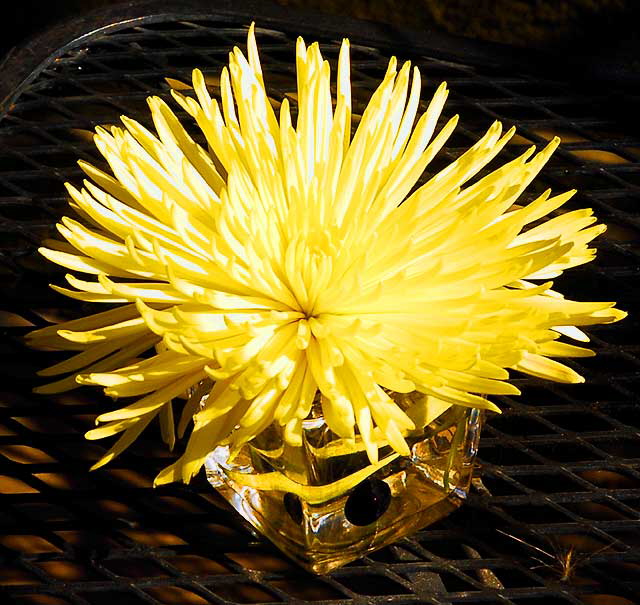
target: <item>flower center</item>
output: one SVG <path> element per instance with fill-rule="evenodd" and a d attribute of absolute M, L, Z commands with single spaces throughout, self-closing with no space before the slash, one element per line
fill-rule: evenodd
<path fill-rule="evenodd" d="M 335 252 L 325 233 L 317 237 L 309 237 L 296 239 L 289 244 L 285 258 L 284 269 L 291 293 L 297 302 L 300 311 L 305 315 L 306 319 L 311 319 L 319 313 L 319 302 L 326 297 L 331 287 L 334 265 Z"/>

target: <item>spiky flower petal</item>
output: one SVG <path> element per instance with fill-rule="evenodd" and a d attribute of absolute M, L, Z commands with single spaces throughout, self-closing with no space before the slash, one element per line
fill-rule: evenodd
<path fill-rule="evenodd" d="M 508 381 L 507 368 L 562 382 L 580 382 L 583 378 L 551 357 L 589 356 L 591 350 L 559 341 L 561 335 L 580 341 L 589 340 L 576 326 L 616 321 L 625 315 L 609 302 L 574 302 L 553 291 L 551 278 L 594 258 L 589 243 L 604 230 L 588 209 L 568 212 L 535 224 L 568 201 L 574 191 L 552 196 L 549 190 L 522 208 L 513 204 L 554 152 L 558 138 L 537 154 L 533 148 L 470 185 L 468 181 L 493 160 L 514 134 L 495 122 L 476 144 L 414 191 L 414 185 L 454 130 L 458 117 L 437 128 L 448 90 L 443 82 L 422 114 L 418 116 L 421 81 L 418 69 L 392 61 L 352 135 L 349 43 L 344 41 L 339 55 L 335 104 L 331 95 L 329 62 L 323 61 L 318 44 L 297 43 L 297 119 L 285 97 L 276 115 L 266 92 L 252 26 L 249 32 L 247 57 L 236 47 L 220 77 L 221 103 L 211 97 L 201 71 L 193 71 L 193 97 L 173 91 L 174 100 L 198 123 L 210 151 L 195 143 L 167 104 L 157 97 L 148 99 L 156 133 L 123 116 L 123 128 L 97 129 L 94 142 L 111 167 L 113 176 L 81 162 L 89 178 L 81 189 L 66 185 L 82 222 L 65 216 L 58 228 L 67 243 L 51 242 L 41 252 L 50 260 L 89 277 L 66 276 L 71 288 L 52 287 L 73 299 L 120 304 L 106 312 L 33 332 L 29 339 L 35 347 L 77 350 L 75 356 L 41 373 L 45 375 L 72 374 L 37 390 L 47 394 L 83 384 L 100 385 L 110 397 L 134 397 L 133 403 L 101 415 L 89 438 L 123 434 L 98 467 L 126 448 L 157 415 L 167 443 L 175 443 L 171 400 L 191 391 L 177 424 L 179 436 L 194 422 L 184 456 L 158 476 L 158 482 L 192 478 L 216 444 L 229 444 L 234 451 L 275 422 L 285 427 L 285 437 L 295 444 L 319 389 L 326 424 L 342 438 L 360 437 L 373 463 L 382 442 L 407 455 L 406 434 L 453 404 L 497 410 L 483 395 L 519 393 Z M 419 411 L 401 408 L 388 392 L 426 394 Z M 202 392 L 203 379 L 214 379 L 210 392 Z"/>

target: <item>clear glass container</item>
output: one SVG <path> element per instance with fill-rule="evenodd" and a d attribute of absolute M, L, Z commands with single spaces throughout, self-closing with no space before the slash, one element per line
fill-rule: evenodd
<path fill-rule="evenodd" d="M 458 507 L 465 498 L 470 484 L 482 418 L 480 410 L 453 406 L 445 411 L 431 423 L 405 437 L 411 449 L 411 456 L 398 456 L 389 445 L 382 444 L 379 450 L 379 464 L 372 465 L 359 438 L 349 442 L 333 433 L 324 421 L 319 400 L 303 424 L 302 444 L 294 447 L 285 441 L 282 428 L 275 423 L 255 439 L 247 444 L 231 459 L 227 446 L 215 447 L 205 462 L 208 480 L 217 490 L 246 520 L 296 562 L 313 573 L 324 574 L 440 519 Z M 400 404 L 425 395 L 415 393 L 405 395 L 389 393 Z"/>

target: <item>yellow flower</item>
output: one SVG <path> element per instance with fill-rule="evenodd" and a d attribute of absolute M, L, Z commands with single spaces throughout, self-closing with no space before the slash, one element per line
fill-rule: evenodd
<path fill-rule="evenodd" d="M 587 244 L 604 230 L 588 209 L 566 212 L 539 224 L 539 220 L 562 206 L 575 192 L 551 196 L 549 190 L 524 207 L 513 205 L 559 144 L 557 138 L 537 154 L 533 148 L 472 184 L 467 182 L 492 161 L 514 134 L 495 122 L 476 144 L 414 191 L 415 183 L 455 129 L 457 115 L 437 129 L 448 90 L 443 82 L 417 121 L 421 83 L 419 70 L 391 59 L 383 81 L 372 96 L 352 137 L 349 42 L 343 41 L 338 62 L 335 104 L 332 99 L 329 62 L 323 61 L 318 45 L 297 41 L 297 120 L 286 97 L 276 114 L 266 93 L 252 25 L 249 31 L 247 57 L 236 47 L 220 77 L 221 103 L 211 98 L 201 71 L 193 71 L 194 98 L 173 91 L 174 100 L 196 121 L 210 147 L 208 152 L 193 140 L 165 102 L 156 97 L 148 99 L 156 133 L 123 116 L 124 128 L 96 129 L 95 142 L 114 175 L 80 162 L 89 177 L 81 190 L 66 185 L 83 222 L 64 217 L 58 229 L 68 243 L 52 242 L 40 251 L 50 260 L 89 277 L 66 276 L 71 288 L 52 287 L 71 298 L 119 305 L 105 312 L 33 332 L 29 340 L 34 347 L 76 350 L 75 356 L 40 373 L 69 376 L 37 389 L 48 394 L 84 384 L 101 385 L 110 397 L 137 397 L 133 403 L 101 415 L 89 438 L 123 434 L 97 467 L 124 450 L 157 415 L 166 441 L 174 445 L 173 399 L 213 378 L 213 388 L 188 397 L 178 424 L 179 436 L 194 422 L 184 456 L 158 476 L 157 483 L 192 478 L 215 445 L 228 444 L 233 452 L 275 422 L 284 427 L 287 441 L 299 444 L 302 424 L 319 389 L 327 426 L 345 440 L 361 439 L 373 464 L 377 462 L 380 443 L 389 443 L 398 454 L 409 454 L 405 438 L 419 420 L 422 426 L 452 404 L 497 410 L 483 395 L 519 393 L 508 381 L 508 368 L 560 382 L 583 381 L 573 370 L 549 357 L 590 356 L 591 350 L 559 341 L 559 337 L 588 341 L 578 326 L 616 321 L 625 315 L 609 302 L 574 302 L 553 291 L 551 280 L 568 268 L 591 261 L 595 253 Z M 426 394 L 410 415 L 388 395 L 415 391 Z"/>

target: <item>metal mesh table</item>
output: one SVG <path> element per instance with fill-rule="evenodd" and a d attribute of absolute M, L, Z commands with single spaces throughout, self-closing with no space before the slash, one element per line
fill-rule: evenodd
<path fill-rule="evenodd" d="M 206 9 L 196 2 L 158 4 L 144 15 L 104 13 L 50 33 L 9 60 L 0 128 L 0 319 L 4 333 L 0 346 L 0 603 L 52 605 L 251 603 L 468 603 L 534 605 L 635 603 L 640 591 L 640 418 L 638 399 L 640 372 L 637 313 L 621 323 L 589 330 L 599 356 L 570 363 L 588 378 L 585 385 L 559 385 L 516 377 L 522 396 L 497 398 L 505 414 L 490 419 L 484 433 L 473 494 L 466 505 L 444 521 L 322 578 L 306 575 L 248 529 L 200 476 L 191 486 L 150 487 L 153 476 L 169 462 L 153 433 L 102 471 L 87 472 L 106 446 L 85 441 L 82 434 L 111 403 L 93 390 L 80 389 L 53 398 L 31 395 L 36 370 L 52 362 L 52 355 L 26 350 L 20 338 L 29 329 L 90 311 L 51 292 L 46 284 L 60 281 L 60 272 L 35 252 L 42 238 L 53 234 L 55 221 L 66 209 L 64 181 L 81 179 L 76 158 L 100 162 L 89 136 L 95 125 L 115 123 L 123 112 L 148 124 L 145 98 L 152 93 L 168 98 L 167 77 L 186 82 L 193 67 L 202 67 L 215 91 L 216 79 L 233 45 L 243 45 L 251 15 L 255 18 L 267 85 L 276 99 L 294 89 L 293 57 L 296 34 L 320 41 L 326 57 L 335 61 L 342 35 L 352 38 L 354 112 L 364 104 L 379 80 L 391 53 L 416 62 L 427 81 L 423 99 L 445 78 L 453 91 L 446 112 L 461 114 L 461 124 L 433 171 L 471 145 L 494 119 L 518 126 L 518 133 L 499 160 L 511 158 L 532 142 L 540 145 L 557 133 L 564 143 L 531 190 L 579 188 L 569 207 L 593 207 L 610 229 L 599 241 L 598 260 L 563 277 L 560 289 L 579 299 L 612 299 L 629 312 L 637 308 L 640 261 L 640 136 L 626 131 L 607 99 L 557 80 L 546 79 L 520 56 L 494 57 L 495 48 L 400 32 L 387 32 L 370 24 L 324 19 L 296 21 L 297 15 L 269 8 L 262 19 L 255 5 Z"/>

